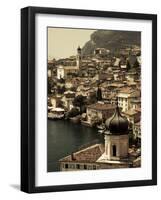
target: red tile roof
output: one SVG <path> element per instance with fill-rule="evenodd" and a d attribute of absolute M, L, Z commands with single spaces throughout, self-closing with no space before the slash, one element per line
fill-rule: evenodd
<path fill-rule="evenodd" d="M 59 160 L 61 162 L 66 162 L 64 161 L 71 162 L 96 162 L 99 157 L 104 153 L 104 145 L 102 144 L 96 144 L 91 146 L 76 152 L 71 155 L 70 155 Z"/>
<path fill-rule="evenodd" d="M 97 103 L 95 104 L 90 105 L 86 108 L 88 108 L 96 110 L 108 110 L 113 109 L 117 106 L 109 104 Z"/>

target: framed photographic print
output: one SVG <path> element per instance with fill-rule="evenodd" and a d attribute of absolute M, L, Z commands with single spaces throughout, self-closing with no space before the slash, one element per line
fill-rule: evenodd
<path fill-rule="evenodd" d="M 157 180 L 157 16 L 153 14 L 143 14 L 86 10 L 63 9 L 57 8 L 28 7 L 21 9 L 21 190 L 29 193 L 106 188 L 157 185 Z"/>

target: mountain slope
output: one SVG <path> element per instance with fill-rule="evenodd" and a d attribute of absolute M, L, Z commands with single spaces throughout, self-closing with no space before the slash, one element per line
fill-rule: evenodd
<path fill-rule="evenodd" d="M 116 52 L 115 51 L 125 47 L 129 47 L 133 45 L 141 46 L 141 34 L 140 32 L 124 31 L 114 31 L 102 30 L 98 30 L 91 34 L 91 39 L 86 43 L 82 49 L 82 53 L 85 55 L 89 54 L 93 54 L 94 49 L 97 48 L 104 48 L 108 49 L 112 52 Z"/>

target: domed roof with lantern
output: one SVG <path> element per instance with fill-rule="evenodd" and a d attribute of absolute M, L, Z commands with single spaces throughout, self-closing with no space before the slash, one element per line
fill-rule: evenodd
<path fill-rule="evenodd" d="M 116 104 L 116 109 L 114 115 L 113 113 L 112 117 L 108 118 L 105 123 L 106 129 L 107 130 L 111 133 L 109 134 L 116 135 L 121 135 L 128 134 L 128 129 L 129 123 L 126 117 L 121 115 L 118 105 L 118 100 Z"/>

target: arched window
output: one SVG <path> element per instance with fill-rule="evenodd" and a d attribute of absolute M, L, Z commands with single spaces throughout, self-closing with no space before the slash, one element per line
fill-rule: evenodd
<path fill-rule="evenodd" d="M 116 156 L 116 145 L 114 145 L 112 146 L 113 152 L 113 156 Z"/>

